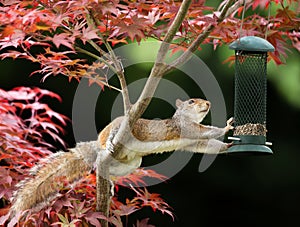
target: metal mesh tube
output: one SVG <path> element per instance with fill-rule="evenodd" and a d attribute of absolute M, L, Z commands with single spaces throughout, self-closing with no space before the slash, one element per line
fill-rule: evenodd
<path fill-rule="evenodd" d="M 267 52 L 261 52 L 236 51 L 235 72 L 235 106 L 234 110 L 235 126 L 234 135 L 261 135 L 266 136 L 266 90 L 267 88 L 266 83 L 267 67 L 266 69 L 267 61 Z"/>

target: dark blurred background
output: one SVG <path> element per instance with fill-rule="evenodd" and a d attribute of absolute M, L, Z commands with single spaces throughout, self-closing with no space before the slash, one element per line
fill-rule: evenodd
<path fill-rule="evenodd" d="M 267 115 L 268 141 L 273 143 L 272 149 L 275 155 L 269 156 L 219 156 L 206 171 L 199 173 L 198 169 L 202 156 L 201 154 L 194 155 L 184 169 L 168 181 L 148 188 L 150 192 L 158 193 L 174 208 L 175 220 L 174 223 L 171 218 L 158 212 L 154 213 L 151 209 L 144 209 L 136 213 L 129 218 L 129 223 L 136 220 L 150 217 L 150 223 L 157 226 L 300 226 L 300 169 L 300 151 L 299 147 L 300 131 L 300 56 L 298 52 L 292 52 L 287 60 L 286 65 L 276 66 L 272 62 L 268 64 L 268 98 Z M 50 100 L 50 104 L 53 109 L 72 118 L 72 103 L 78 83 L 73 80 L 70 84 L 67 78 L 61 76 L 49 77 L 44 83 L 40 82 L 41 78 L 37 75 L 29 77 L 30 73 L 40 67 L 35 64 L 21 60 L 2 60 L 0 64 L 0 88 L 7 90 L 17 86 L 36 86 L 56 92 L 62 97 L 63 103 Z M 234 77 L 234 68 L 222 63 L 227 57 L 234 54 L 226 45 L 214 52 L 211 46 L 203 46 L 202 51 L 198 53 L 216 77 L 223 92 L 227 108 L 227 118 L 233 115 Z M 99 131 L 111 120 L 110 106 L 119 93 L 107 88 L 100 94 L 101 103 L 97 106 L 96 115 L 96 124 Z M 177 71 L 164 77 L 177 84 L 187 92 L 190 97 L 203 97 L 201 90 L 181 72 Z M 156 98 L 151 104 L 144 116 L 148 118 L 166 118 L 172 116 L 175 108 Z M 140 64 L 126 68 L 127 81 L 130 83 L 148 75 L 151 64 Z M 145 167 L 151 163 L 158 163 L 168 157 L 167 155 L 154 155 L 146 158 L 143 163 Z M 70 147 L 75 145 L 71 123 L 69 124 L 64 138 Z M 117 85 L 116 79 L 112 78 L 110 83 Z M 209 117 L 204 122 L 210 124 Z M 133 57 L 138 53 L 132 53 Z"/>

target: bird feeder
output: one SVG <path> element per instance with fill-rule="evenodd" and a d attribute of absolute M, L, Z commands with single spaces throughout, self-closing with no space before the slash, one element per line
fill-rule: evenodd
<path fill-rule="evenodd" d="M 266 115 L 267 77 L 267 59 L 269 51 L 274 51 L 274 47 L 266 40 L 258 37 L 248 36 L 239 39 L 231 44 L 230 44 L 229 48 L 235 50 L 235 91 L 234 112 L 235 128 L 233 133 L 233 137 L 229 137 L 233 142 L 233 146 L 228 149 L 228 154 L 234 153 L 251 154 L 273 154 L 272 150 L 267 146 L 272 144 L 266 142 L 266 135 L 267 131 L 266 126 Z"/>

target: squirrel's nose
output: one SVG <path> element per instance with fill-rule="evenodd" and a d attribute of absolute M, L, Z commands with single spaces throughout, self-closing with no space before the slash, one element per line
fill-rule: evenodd
<path fill-rule="evenodd" d="M 207 107 L 211 107 L 209 106 L 211 105 L 209 101 L 207 101 L 206 104 Z"/>

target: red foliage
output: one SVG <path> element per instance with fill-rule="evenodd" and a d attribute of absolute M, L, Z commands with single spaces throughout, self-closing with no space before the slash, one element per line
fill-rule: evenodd
<path fill-rule="evenodd" d="M 52 153 L 53 147 L 50 143 L 54 140 L 64 145 L 61 135 L 64 131 L 62 126 L 66 124 L 66 117 L 52 110 L 47 104 L 43 103 L 43 98 L 48 97 L 61 101 L 60 97 L 56 94 L 49 91 L 36 88 L 30 88 L 20 87 L 9 91 L 0 90 L 0 172 L 1 176 L 0 183 L 0 196 L 3 206 L 0 210 L 0 226 L 4 225 L 8 218 L 8 213 L 13 192 L 17 183 L 26 177 L 30 168 L 32 167 L 41 159 Z M 60 196 L 48 207 L 36 213 L 29 214 L 20 222 L 20 226 L 47 226 L 57 224 L 74 224 L 74 226 L 86 226 L 89 224 L 96 226 L 100 226 L 99 219 L 106 218 L 100 213 L 95 211 L 95 187 L 96 183 L 95 176 L 93 173 L 71 188 L 67 186 L 60 191 Z M 121 216 L 129 215 L 145 206 L 150 206 L 155 210 L 159 210 L 163 213 L 172 215 L 167 204 L 156 194 L 152 194 L 147 191 L 138 190 L 131 188 L 136 192 L 136 196 L 124 204 L 118 201 L 117 196 L 114 197 L 109 221 L 117 226 L 122 226 Z M 148 171 L 139 169 L 127 177 L 116 179 L 118 184 L 130 184 L 135 185 L 144 183 L 142 177 L 152 177 L 164 180 L 163 176 L 152 171 Z M 10 223 L 12 227 L 17 223 L 18 217 L 14 217 Z M 48 138 L 52 141 L 48 141 L 42 138 Z M 140 223 L 147 223 L 143 221 Z"/>
<path fill-rule="evenodd" d="M 26 176 L 28 170 L 32 167 L 42 158 L 50 154 L 53 147 L 50 143 L 56 141 L 64 145 L 61 135 L 63 132 L 63 127 L 66 123 L 66 117 L 53 111 L 48 105 L 42 102 L 44 97 L 50 97 L 61 101 L 59 96 L 51 92 L 37 88 L 31 88 L 19 87 L 9 91 L 0 90 L 0 171 L 1 175 L 0 188 L 0 197 L 5 204 L 11 199 L 15 185 Z M 7 210 L 4 208 L 1 213 L 5 214 Z M 51 140 L 44 140 L 45 136 Z"/>
<path fill-rule="evenodd" d="M 143 180 L 147 177 L 150 177 L 155 178 L 159 180 L 164 181 L 168 179 L 165 176 L 155 172 L 156 171 L 150 170 L 152 169 L 147 170 L 143 168 L 140 168 L 136 170 L 135 169 L 134 173 L 127 175 L 126 178 L 122 177 L 116 177 L 115 182 L 116 180 L 116 185 L 125 186 L 125 187 L 129 185 L 138 186 L 136 187 L 146 186 L 146 182 Z"/>
<path fill-rule="evenodd" d="M 31 0 L 26 1 L 12 0 L 0 0 L 0 19 L 1 23 L 0 38 L 0 48 L 2 52 L 0 58 L 24 58 L 41 64 L 41 69 L 36 72 L 44 75 L 44 80 L 47 76 L 61 74 L 69 77 L 78 79 L 84 76 L 90 78 L 91 83 L 96 82 L 104 87 L 105 73 L 95 80 L 97 74 L 84 59 L 79 58 L 76 54 L 81 52 L 93 56 L 97 61 L 101 57 L 106 61 L 100 61 L 110 64 L 110 59 L 105 57 L 97 48 L 92 51 L 87 47 L 95 46 L 91 42 L 102 47 L 105 41 L 113 45 L 130 41 L 141 40 L 150 37 L 163 40 L 168 26 L 172 21 L 180 6 L 181 1 L 133 1 L 127 0 L 123 1 L 115 0 L 106 1 L 90 0 L 43 1 Z M 289 0 L 286 7 L 283 2 L 278 0 L 266 1 L 254 0 L 248 4 L 247 10 L 253 10 L 253 14 L 245 19 L 242 35 L 253 35 L 264 37 L 267 29 L 267 39 L 276 47 L 276 52 L 270 55 L 277 64 L 283 64 L 287 49 L 295 48 L 300 49 L 299 27 L 300 25 L 298 0 Z M 205 0 L 193 1 L 185 19 L 175 37 L 174 43 L 184 48 L 188 47 L 193 39 L 211 24 L 216 26 L 213 32 L 204 42 L 213 44 L 215 48 L 219 45 L 227 44 L 237 39 L 240 35 L 240 14 L 243 7 L 240 7 L 218 25 L 217 20 L 218 10 L 207 6 Z M 277 12 L 267 20 L 267 16 L 260 16 L 254 12 L 258 11 L 260 15 L 267 15 L 267 9 L 271 2 L 278 8 Z M 39 51 L 32 51 L 33 46 L 40 46 Z M 100 68 L 107 67 L 107 64 L 101 64 Z M 175 48 L 175 52 L 182 48 Z M 224 0 L 220 5 L 224 5 Z"/>

